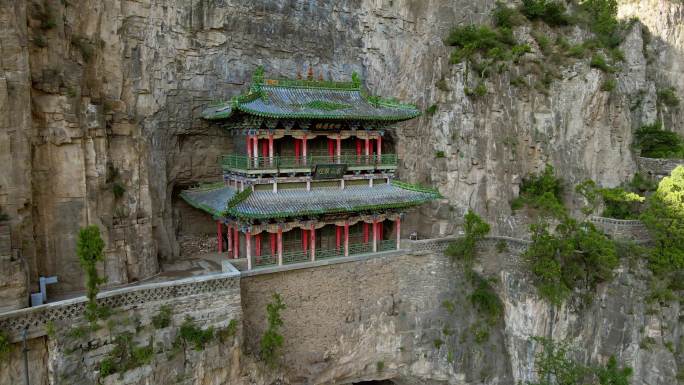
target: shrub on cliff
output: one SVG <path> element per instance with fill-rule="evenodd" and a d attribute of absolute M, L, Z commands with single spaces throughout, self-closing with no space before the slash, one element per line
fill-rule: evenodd
<path fill-rule="evenodd" d="M 572 359 L 573 347 L 566 342 L 556 342 L 551 339 L 542 337 L 533 337 L 532 341 L 541 345 L 542 349 L 535 355 L 535 369 L 538 380 L 534 382 L 527 382 L 526 385 L 571 385 L 584 384 L 607 385 L 629 385 L 629 380 L 633 371 L 631 367 L 626 366 L 620 367 L 615 357 L 611 356 L 605 365 L 585 365 Z"/>
<path fill-rule="evenodd" d="M 672 172 L 670 176 L 662 179 L 657 190 L 648 200 L 648 207 L 641 219 L 648 228 L 655 243 L 655 246 L 649 258 L 649 266 L 656 275 L 664 276 L 676 271 L 684 269 L 684 166 L 678 166 Z"/>
<path fill-rule="evenodd" d="M 86 306 L 85 315 L 89 321 L 94 322 L 103 313 L 97 304 L 96 297 L 99 291 L 99 285 L 107 281 L 103 278 L 98 276 L 97 269 L 97 263 L 104 259 L 103 251 L 105 246 L 104 242 L 101 237 L 99 228 L 94 225 L 80 229 L 77 242 L 77 253 L 81 266 L 84 270 L 86 277 L 86 295 L 88 302 Z"/>
<path fill-rule="evenodd" d="M 284 324 L 280 314 L 286 307 L 282 300 L 282 297 L 277 293 L 273 294 L 273 301 L 266 306 L 267 314 L 268 327 L 262 336 L 260 344 L 261 349 L 260 354 L 262 360 L 268 365 L 272 367 L 276 366 L 278 362 L 277 357 L 277 353 L 284 343 L 284 338 L 279 332 L 280 327 Z"/>
<path fill-rule="evenodd" d="M 556 228 L 554 233 L 550 232 L 547 223 L 535 224 L 531 226 L 532 242 L 524 256 L 530 265 L 540 296 L 555 305 L 560 305 L 574 289 L 593 290 L 597 284 L 609 280 L 612 276 L 612 271 L 617 267 L 619 262 L 615 244 L 588 222 L 580 223 L 570 218 L 565 218 Z"/>
<path fill-rule="evenodd" d="M 449 256 L 456 259 L 462 260 L 469 264 L 474 260 L 477 242 L 484 238 L 490 232 L 490 226 L 484 220 L 471 210 L 469 209 L 465 216 L 464 226 L 464 237 L 449 244 L 445 252 Z"/>
<path fill-rule="evenodd" d="M 662 130 L 660 121 L 650 125 L 646 125 L 636 130 L 635 137 L 634 146 L 641 150 L 641 156 L 651 158 L 684 158 L 684 139 L 678 133 Z"/>
<path fill-rule="evenodd" d="M 601 216 L 619 219 L 637 219 L 640 215 L 645 198 L 633 192 L 625 190 L 623 187 L 607 188 L 599 188 L 593 180 L 587 180 L 576 186 L 575 190 L 586 199 L 588 206 L 582 210 L 587 214 L 593 213 L 601 201 L 604 205 L 604 209 Z"/>
<path fill-rule="evenodd" d="M 554 168 L 550 165 L 546 165 L 544 171 L 538 176 L 531 176 L 524 179 L 521 185 L 519 196 L 511 202 L 511 208 L 515 210 L 525 205 L 538 209 L 543 215 L 561 218 L 566 215 L 566 210 L 562 203 L 563 185 L 562 180 L 554 175 Z"/>

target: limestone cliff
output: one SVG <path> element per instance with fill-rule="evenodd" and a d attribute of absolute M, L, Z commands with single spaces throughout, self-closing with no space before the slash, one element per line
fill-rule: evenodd
<path fill-rule="evenodd" d="M 160 263 L 179 257 L 178 237 L 187 230 L 204 232 L 201 220 L 176 199 L 177 191 L 194 183 L 218 178 L 217 158 L 232 149 L 233 139 L 223 130 L 200 121 L 198 113 L 209 101 L 229 98 L 244 87 L 256 65 L 263 65 L 272 76 L 290 76 L 311 66 L 328 78 L 344 79 L 357 70 L 372 90 L 426 107 L 437 104 L 437 112 L 401 126 L 395 137 L 402 162 L 400 176 L 407 180 L 435 185 L 446 198 L 407 220 L 406 229 L 420 229 L 422 237 L 454 234 L 466 209 L 470 206 L 491 221 L 499 234 L 522 235 L 526 217 L 511 215 L 509 201 L 516 196 L 522 178 L 550 162 L 570 185 L 589 178 L 610 187 L 629 179 L 637 168 L 631 146 L 633 128 L 659 120 L 684 133 L 684 115 L 678 110 L 657 106 L 657 91 L 672 85 L 684 95 L 682 22 L 684 5 L 674 0 L 622 1 L 621 16 L 638 15 L 651 33 L 634 24 L 622 46 L 626 59 L 613 93 L 601 90 L 606 76 L 582 59 L 564 67 L 547 92 L 511 86 L 510 74 L 487 79 L 488 94 L 477 100 L 466 95 L 465 88 L 473 85 L 466 66 L 449 64 L 450 49 L 441 41 L 454 25 L 487 21 L 494 1 L 464 0 L 346 0 L 342 1 L 226 0 L 0 0 L 0 187 L 0 207 L 9 214 L 11 249 L 2 262 L 13 272 L 1 305 L 15 308 L 26 305 L 27 291 L 35 291 L 39 275 L 57 275 L 61 282 L 51 294 L 63 294 L 83 288 L 75 252 L 75 235 L 82 225 L 97 224 L 104 230 L 108 250 L 104 268 L 111 286 L 148 278 L 158 272 Z M 517 278 L 501 277 L 511 326 L 497 335 L 510 347 L 505 355 L 497 356 L 490 384 L 526 379 L 530 358 L 517 328 L 573 336 L 598 358 L 615 346 L 595 336 L 599 324 L 621 322 L 623 335 L 636 336 L 640 324 L 620 318 L 624 303 L 611 304 L 585 317 L 566 310 L 556 314 L 516 290 Z M 648 372 L 654 365 L 665 373 L 670 359 L 655 354 L 632 360 L 643 383 L 666 384 L 673 376 Z M 473 364 L 456 376 L 461 383 L 472 383 L 483 368 Z M 527 29 L 515 32 L 533 46 L 532 56 L 540 54 Z M 418 359 L 413 373 L 427 373 L 433 368 Z M 630 285 L 615 284 L 617 295 L 629 298 Z M 351 376 L 318 374 L 316 378 L 357 380 Z M 637 337 L 620 342 L 624 350 L 633 349 Z M 656 329 L 648 318 L 648 333 Z M 530 311 L 538 322 L 523 316 Z M 502 369 L 508 359 L 513 369 Z M 455 373 L 444 371 L 439 380 Z"/>

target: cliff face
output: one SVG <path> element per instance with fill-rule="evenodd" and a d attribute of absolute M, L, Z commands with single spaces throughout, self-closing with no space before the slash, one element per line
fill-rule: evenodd
<path fill-rule="evenodd" d="M 119 2 L 34 0 L 2 3 L 3 69 L 0 85 L 3 112 L 1 145 L 6 166 L 0 173 L 0 203 L 12 220 L 12 246 L 26 260 L 32 283 L 40 275 L 60 275 L 59 292 L 81 288 L 78 266 L 74 253 L 74 235 L 86 223 L 99 224 L 105 231 L 108 258 L 104 266 L 111 284 L 124 283 L 150 276 L 158 270 L 158 261 L 177 258 L 181 204 L 174 203 L 177 190 L 195 182 L 213 180 L 220 174 L 215 161 L 232 148 L 232 140 L 223 130 L 206 125 L 196 117 L 204 104 L 236 94 L 248 80 L 253 69 L 261 63 L 272 76 L 290 76 L 311 66 L 327 78 L 345 79 L 353 70 L 361 73 L 370 89 L 424 106 L 437 105 L 437 113 L 403 125 L 395 135 L 402 161 L 401 177 L 438 186 L 447 199 L 424 210 L 413 222 L 424 236 L 451 234 L 466 208 L 473 207 L 497 225 L 500 233 L 514 234 L 519 219 L 510 216 L 509 202 L 516 194 L 521 178 L 550 162 L 570 184 L 589 178 L 613 186 L 631 177 L 635 168 L 630 147 L 632 128 L 658 118 L 655 106 L 656 83 L 667 75 L 677 85 L 680 5 L 664 8 L 662 17 L 627 4 L 624 11 L 648 15 L 659 54 L 656 70 L 649 70 L 638 25 L 622 45 L 627 57 L 613 93 L 600 90 L 606 76 L 583 61 L 562 67 L 559 78 L 545 92 L 509 85 L 512 77 L 521 74 L 531 86 L 540 79 L 518 68 L 487 80 L 488 94 L 477 100 L 463 93 L 474 81 L 464 65 L 449 65 L 449 50 L 441 41 L 455 24 L 486 21 L 493 3 L 465 1 L 353 1 L 321 3 L 294 2 L 134 1 Z M 526 28 L 519 35 L 537 49 Z M 680 115 L 666 111 L 665 118 L 676 122 Z M 443 159 L 432 156 L 443 151 Z"/>
<path fill-rule="evenodd" d="M 648 41 L 636 23 L 622 46 L 626 59 L 613 92 L 601 90 L 606 75 L 581 60 L 559 68 L 560 75 L 546 91 L 510 85 L 512 76 L 522 76 L 531 86 L 540 79 L 517 68 L 487 80 L 488 93 L 480 99 L 467 96 L 464 89 L 474 85 L 466 66 L 449 64 L 450 49 L 441 42 L 454 25 L 488 20 L 494 1 L 454 0 L 348 0 L 342 1 L 134 0 L 0 0 L 0 207 L 10 215 L 11 249 L 2 264 L 13 271 L 3 305 L 20 308 L 41 275 L 58 275 L 60 283 L 54 291 L 63 293 L 82 288 L 81 275 L 75 252 L 75 237 L 81 225 L 99 224 L 108 245 L 104 270 L 111 285 L 139 280 L 157 273 L 160 262 L 178 257 L 180 250 L 177 240 L 185 207 L 175 199 L 178 190 L 194 183 L 218 179 L 217 157 L 232 150 L 234 140 L 223 130 L 197 119 L 202 106 L 213 100 L 229 98 L 244 87 L 256 65 L 264 65 L 269 76 L 290 76 L 311 66 L 328 78 L 347 79 L 354 70 L 362 74 L 368 88 L 383 96 L 395 96 L 424 108 L 436 104 L 437 112 L 401 126 L 394 136 L 402 163 L 399 174 L 405 180 L 438 186 L 445 199 L 419 211 L 403 227 L 419 229 L 422 236 L 453 234 L 468 206 L 488 219 L 500 234 L 519 235 L 527 229 L 525 216 L 511 216 L 509 201 L 516 196 L 522 178 L 550 162 L 570 185 L 589 178 L 610 187 L 629 179 L 637 168 L 630 148 L 633 128 L 662 119 L 672 129 L 684 130 L 684 116 L 677 110 L 657 107 L 656 94 L 660 88 L 674 86 L 684 96 L 682 20 L 684 5 L 668 0 L 624 1 L 619 11 L 625 16 L 638 15 L 651 33 Z M 639 324 L 619 317 L 626 305 L 620 302 L 584 317 L 565 310 L 557 314 L 517 292 L 515 281 L 504 277 L 508 317 L 520 317 L 501 337 L 518 347 L 525 344 L 518 333 L 525 328 L 571 336 L 595 351 L 610 351 L 614 346 L 595 336 L 602 323 L 620 322 L 622 335 L 636 335 Z M 496 378 L 526 379 L 529 350 L 510 349 L 512 372 L 499 371 Z M 632 361 L 646 383 L 665 384 L 670 377 L 651 378 L 647 368 L 657 363 L 664 373 L 668 362 L 655 354 L 641 361 Z M 523 28 L 518 37 L 529 41 L 535 57 L 543 60 L 528 30 Z M 615 296 L 629 298 L 631 283 L 615 286 Z M 635 338 L 623 343 L 624 349 L 634 349 Z M 465 369 L 470 379 L 482 367 Z"/>

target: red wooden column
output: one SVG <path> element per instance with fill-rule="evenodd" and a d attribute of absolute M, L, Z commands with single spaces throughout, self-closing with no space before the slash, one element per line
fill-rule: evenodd
<path fill-rule="evenodd" d="M 382 154 L 382 138 L 379 134 L 376 140 L 377 142 L 377 146 L 376 152 L 379 160 Z"/>
<path fill-rule="evenodd" d="M 371 152 L 370 145 L 370 141 L 369 137 L 366 137 L 365 140 L 365 155 L 368 156 L 370 155 L 370 150 Z"/>
<path fill-rule="evenodd" d="M 269 153 L 269 143 L 266 141 L 262 141 L 261 146 L 261 151 L 262 157 L 264 157 L 265 158 L 270 156 Z"/>
<path fill-rule="evenodd" d="M 274 156 L 274 139 L 273 134 L 269 134 L 268 139 L 268 155 L 270 159 L 271 162 L 273 162 Z"/>
<path fill-rule="evenodd" d="M 397 218 L 395 221 L 396 242 L 396 249 L 398 250 L 400 249 L 401 233 L 401 219 L 402 218 L 398 217 Z"/>
<path fill-rule="evenodd" d="M 308 250 L 308 234 L 306 229 L 301 229 L 302 247 L 302 248 L 305 254 Z"/>
<path fill-rule="evenodd" d="M 341 231 L 341 227 L 335 224 L 335 249 L 338 250 L 341 248 L 342 244 Z"/>
<path fill-rule="evenodd" d="M 305 157 L 305 161 L 306 163 L 307 153 L 307 135 L 305 134 L 303 135 L 302 144 L 302 155 L 304 159 Z"/>
<path fill-rule="evenodd" d="M 295 139 L 295 159 L 298 164 L 299 162 L 299 161 L 301 154 L 301 143 L 299 139 Z"/>
<path fill-rule="evenodd" d="M 373 245 L 372 250 L 373 252 L 377 252 L 377 236 L 378 224 L 376 220 L 374 220 L 373 223 Z"/>
<path fill-rule="evenodd" d="M 364 222 L 362 227 L 363 229 L 363 241 L 364 243 L 368 243 L 369 241 L 369 228 L 368 223 L 366 223 Z"/>
<path fill-rule="evenodd" d="M 347 256 L 349 255 L 349 224 L 345 222 L 344 227 L 344 255 Z"/>
<path fill-rule="evenodd" d="M 338 134 L 336 140 L 336 149 L 337 163 L 341 163 L 341 134 Z"/>
<path fill-rule="evenodd" d="M 255 253 L 256 257 L 261 257 L 261 233 L 255 235 Z"/>
<path fill-rule="evenodd" d="M 335 146 L 335 140 L 330 138 L 328 138 L 328 153 L 331 158 L 333 158 L 335 154 L 336 151 Z"/>
<path fill-rule="evenodd" d="M 315 226 L 313 223 L 311 226 L 310 233 L 310 237 L 311 261 L 315 261 L 316 241 L 316 237 Z"/>
<path fill-rule="evenodd" d="M 362 154 L 362 143 L 361 139 L 357 138 L 356 139 L 356 150 L 357 158 L 361 158 L 360 157 Z"/>
<path fill-rule="evenodd" d="M 218 249 L 218 253 L 222 253 L 223 251 L 223 246 L 222 227 L 222 223 L 219 221 L 217 221 L 217 231 Z"/>
<path fill-rule="evenodd" d="M 232 225 L 228 224 L 227 227 L 227 231 L 228 251 L 228 257 L 230 258 L 232 257 L 233 249 L 233 242 L 232 229 Z"/>
<path fill-rule="evenodd" d="M 239 232 L 237 224 L 234 229 L 234 259 L 238 259 L 239 257 L 240 252 L 239 241 Z"/>
<path fill-rule="evenodd" d="M 271 233 L 269 234 L 270 240 L 270 246 L 271 256 L 276 256 L 277 250 L 276 234 Z"/>
<path fill-rule="evenodd" d="M 248 158 L 251 158 L 252 156 L 252 137 L 251 135 L 247 135 L 246 146 L 247 154 Z"/>
<path fill-rule="evenodd" d="M 278 265 L 282 266 L 283 262 L 283 255 L 282 234 L 282 228 L 279 228 L 277 234 L 278 264 Z"/>
<path fill-rule="evenodd" d="M 251 270 L 251 264 L 252 266 L 251 259 L 251 233 L 250 231 L 246 231 L 246 243 L 245 241 L 246 249 L 246 256 L 247 260 L 248 270 Z"/>

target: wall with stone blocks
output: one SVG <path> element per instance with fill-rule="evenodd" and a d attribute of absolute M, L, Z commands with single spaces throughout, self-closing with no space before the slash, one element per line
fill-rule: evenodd
<path fill-rule="evenodd" d="M 150 384 L 217 384 L 228 383 L 238 375 L 240 354 L 242 313 L 240 298 L 239 274 L 235 272 L 146 285 L 109 292 L 99 299 L 100 304 L 110 306 L 113 314 L 93 327 L 82 318 L 84 302 L 82 298 L 4 314 L 0 320 L 0 328 L 15 341 L 8 359 L 0 360 L 0 385 L 24 384 L 23 359 L 20 339 L 22 330 L 27 327 L 30 335 L 29 348 L 31 385 L 68 385 L 113 384 L 137 385 Z M 116 348 L 116 338 L 125 335 L 130 335 L 135 347 L 153 346 L 153 354 L 149 362 L 105 377 L 100 376 L 100 363 Z M 190 346 L 182 347 L 175 346 L 180 327 L 187 317 L 192 317 L 196 326 L 206 329 L 224 330 L 233 319 L 238 325 L 236 334 L 212 339 L 203 350 L 196 351 Z M 171 308 L 171 321 L 169 326 L 157 329 L 151 320 L 159 314 L 163 305 Z"/>
<path fill-rule="evenodd" d="M 637 161 L 639 172 L 654 179 L 659 179 L 670 174 L 678 165 L 684 165 L 684 161 L 681 159 L 660 159 L 639 157 Z"/>

